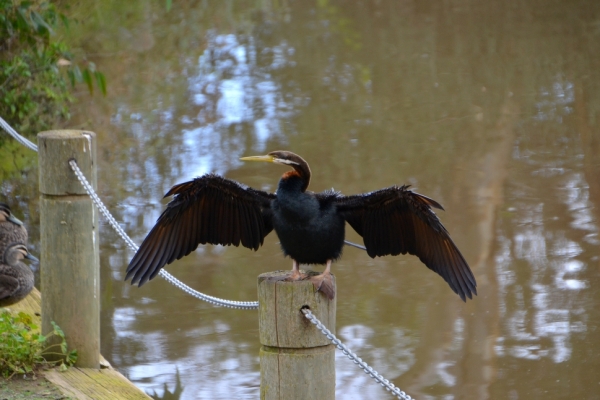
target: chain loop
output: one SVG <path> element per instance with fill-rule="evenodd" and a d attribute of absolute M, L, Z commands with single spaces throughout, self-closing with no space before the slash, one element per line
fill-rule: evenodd
<path fill-rule="evenodd" d="M 26 138 L 20 135 L 1 117 L 0 118 L 0 127 L 1 127 L 10 135 L 21 144 L 36 152 L 38 151 L 38 146 L 33 143 Z"/>

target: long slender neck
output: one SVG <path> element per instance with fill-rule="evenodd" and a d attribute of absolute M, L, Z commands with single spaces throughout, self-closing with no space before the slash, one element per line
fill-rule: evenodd
<path fill-rule="evenodd" d="M 276 207 L 279 211 L 279 218 L 283 219 L 293 226 L 297 224 L 302 225 L 313 218 L 319 207 L 315 197 L 306 192 L 307 182 L 295 171 L 290 171 L 280 178 L 276 194 L 277 198 L 276 203 Z"/>
<path fill-rule="evenodd" d="M 299 159 L 298 164 L 289 164 L 294 170 L 284 173 L 281 179 L 280 184 L 280 188 L 283 181 L 287 181 L 294 182 L 296 187 L 298 181 L 301 182 L 300 189 L 301 192 L 305 192 L 309 185 L 311 176 L 311 172 L 309 166 L 303 159 Z"/>
<path fill-rule="evenodd" d="M 286 194 L 290 194 L 292 195 L 305 192 L 307 185 L 306 181 L 295 171 L 290 171 L 285 173 L 279 181 L 277 193 L 280 195 L 285 193 Z"/>

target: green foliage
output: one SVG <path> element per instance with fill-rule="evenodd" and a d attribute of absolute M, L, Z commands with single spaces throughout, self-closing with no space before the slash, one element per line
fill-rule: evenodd
<path fill-rule="evenodd" d="M 0 373 L 7 378 L 17 373 L 34 373 L 37 366 L 59 366 L 60 370 L 64 370 L 77 360 L 77 351 L 73 349 L 69 352 L 63 331 L 52 321 L 53 331 L 45 336 L 40 333 L 38 327 L 33 321 L 31 316 L 22 312 L 14 315 L 4 309 L 0 314 Z M 43 356 L 56 355 L 60 356 L 59 361 L 47 361 Z M 58 338 L 59 343 L 48 345 L 48 339 L 54 336 Z"/>
<path fill-rule="evenodd" d="M 8 182 L 13 178 L 24 179 L 30 171 L 36 171 L 37 161 L 36 155 L 30 150 L 16 141 L 8 138 L 3 143 L 0 139 L 0 182 Z M 0 131 L 0 138 L 6 136 L 3 131 Z"/>
<path fill-rule="evenodd" d="M 22 134 L 32 134 L 42 130 L 55 127 L 57 121 L 69 119 L 68 104 L 72 101 L 67 82 L 73 86 L 77 83 L 85 83 L 92 94 L 95 84 L 106 95 L 106 84 L 104 75 L 98 71 L 93 63 L 84 61 L 85 67 L 81 67 L 74 62 L 72 55 L 64 42 L 51 40 L 60 24 L 68 31 L 70 22 L 66 16 L 58 11 L 56 6 L 48 0 L 27 1 L 19 0 L 0 0 L 0 115 Z"/>

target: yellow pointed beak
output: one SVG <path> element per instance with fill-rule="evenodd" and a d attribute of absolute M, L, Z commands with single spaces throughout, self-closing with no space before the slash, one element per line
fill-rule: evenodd
<path fill-rule="evenodd" d="M 252 161 L 267 162 L 271 162 L 271 163 L 275 162 L 275 157 L 274 157 L 270 155 L 265 155 L 261 156 L 254 156 L 244 157 L 240 158 L 240 160 L 245 161 Z"/>

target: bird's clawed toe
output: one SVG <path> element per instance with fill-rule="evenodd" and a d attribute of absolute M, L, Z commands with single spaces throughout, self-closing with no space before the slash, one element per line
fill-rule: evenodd
<path fill-rule="evenodd" d="M 286 279 L 288 281 L 295 281 L 302 280 L 306 279 L 306 274 L 302 273 L 298 270 L 292 270 L 290 274 Z"/>
<path fill-rule="evenodd" d="M 312 282 L 314 286 L 316 291 L 322 292 L 329 300 L 333 300 L 335 296 L 335 290 L 333 284 L 332 277 L 330 273 L 325 273 L 309 277 L 310 281 Z"/>

